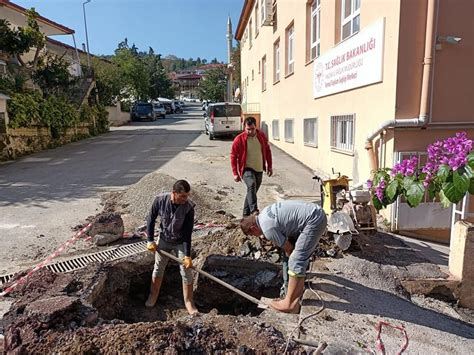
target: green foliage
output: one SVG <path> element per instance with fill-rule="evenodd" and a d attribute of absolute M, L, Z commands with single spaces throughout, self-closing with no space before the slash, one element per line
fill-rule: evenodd
<path fill-rule="evenodd" d="M 106 62 L 93 56 L 92 61 L 95 73 L 96 83 L 100 104 L 106 106 L 110 106 L 114 105 L 115 101 L 120 98 L 122 90 L 126 85 L 121 76 L 120 67 L 111 63 Z"/>
<path fill-rule="evenodd" d="M 206 100 L 217 101 L 215 102 L 224 101 L 227 80 L 225 68 L 215 68 L 208 71 L 204 79 L 200 85 L 200 89 L 201 97 Z"/>
<path fill-rule="evenodd" d="M 372 200 L 375 208 L 380 209 L 396 201 L 399 196 L 403 196 L 410 207 L 417 207 L 422 201 L 427 193 L 432 201 L 438 196 L 442 205 L 448 207 L 461 201 L 467 193 L 474 194 L 474 151 L 472 151 L 473 143 L 464 132 L 458 132 L 455 137 L 447 138 L 444 142 L 436 142 L 428 148 L 428 160 L 423 167 L 418 166 L 418 159 L 414 156 L 396 165 L 391 169 L 380 169 L 374 172 L 372 187 L 374 193 Z"/>
<path fill-rule="evenodd" d="M 22 62 L 20 56 L 28 52 L 33 48 L 36 48 L 38 54 L 40 49 L 44 47 L 45 41 L 45 37 L 41 31 L 36 20 L 38 14 L 33 8 L 26 11 L 27 18 L 27 22 L 26 26 L 15 28 L 11 28 L 9 22 L 4 19 L 0 19 L 0 48 L 5 52 L 13 56 L 16 56 L 19 61 Z M 35 59 L 38 58 L 36 54 Z"/>
<path fill-rule="evenodd" d="M 42 89 L 44 96 L 48 96 L 52 94 L 57 94 L 61 92 L 65 93 L 76 80 L 69 74 L 69 63 L 65 61 L 62 57 L 56 56 L 46 56 L 33 73 L 32 77 L 34 82 Z"/>
<path fill-rule="evenodd" d="M 43 102 L 41 95 L 37 92 L 28 92 L 26 93 L 19 93 L 13 94 L 8 102 L 8 111 L 10 119 L 10 123 L 9 123 L 12 128 L 27 127 L 33 124 L 40 122 L 41 118 L 41 106 Z"/>
<path fill-rule="evenodd" d="M 241 87 L 241 57 L 240 52 L 241 54 L 240 47 L 240 42 L 237 42 L 237 45 L 233 50 L 231 54 L 231 61 L 234 67 L 233 77 L 234 83 L 236 87 Z"/>

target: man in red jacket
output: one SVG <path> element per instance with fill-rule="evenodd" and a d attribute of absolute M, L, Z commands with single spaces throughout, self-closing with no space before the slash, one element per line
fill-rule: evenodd
<path fill-rule="evenodd" d="M 243 180 L 247 187 L 247 193 L 244 203 L 243 216 L 247 216 L 258 213 L 257 198 L 257 193 L 262 181 L 263 172 L 266 171 L 268 176 L 272 176 L 272 156 L 268 140 L 264 133 L 256 128 L 256 121 L 254 117 L 247 117 L 244 122 L 244 132 L 241 133 L 234 139 L 231 150 L 231 163 L 233 175 L 236 182 Z"/>

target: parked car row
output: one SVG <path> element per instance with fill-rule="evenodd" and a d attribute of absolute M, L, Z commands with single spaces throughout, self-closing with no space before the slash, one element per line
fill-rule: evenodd
<path fill-rule="evenodd" d="M 172 100 L 161 98 L 159 100 L 151 102 L 137 102 L 133 104 L 131 108 L 130 117 L 131 121 L 147 120 L 154 121 L 158 118 L 166 118 L 166 114 L 182 113 L 184 108 L 184 102 L 176 100 Z"/>
<path fill-rule="evenodd" d="M 212 140 L 217 136 L 236 135 L 242 131 L 241 108 L 240 104 L 236 103 L 222 102 L 220 103 L 209 103 L 206 107 L 205 113 L 203 114 L 204 120 L 204 125 L 205 133 L 209 135 L 209 139 Z"/>

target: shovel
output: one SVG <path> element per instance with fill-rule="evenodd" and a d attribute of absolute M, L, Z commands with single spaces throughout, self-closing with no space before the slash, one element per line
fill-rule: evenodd
<path fill-rule="evenodd" d="M 250 301 L 258 306 L 258 308 L 267 309 L 269 306 L 263 300 L 259 300 L 256 298 L 225 282 L 212 275 L 201 269 L 193 266 L 192 268 L 200 274 L 210 279 L 232 291 L 236 293 Z M 182 260 L 171 254 L 167 252 L 162 250 L 158 250 L 157 252 L 164 256 L 169 258 L 179 264 L 182 264 Z"/>

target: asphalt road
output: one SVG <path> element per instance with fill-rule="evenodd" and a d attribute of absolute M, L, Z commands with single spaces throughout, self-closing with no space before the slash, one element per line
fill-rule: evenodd
<path fill-rule="evenodd" d="M 136 182 L 146 174 L 158 169 L 181 153 L 186 151 L 195 139 L 201 135 L 202 127 L 202 111 L 196 106 L 187 110 L 182 114 L 172 115 L 154 122 L 135 122 L 128 125 L 112 129 L 109 133 L 24 157 L 16 161 L 0 164 L 0 274 L 9 272 L 23 263 L 29 264 L 32 259 L 41 258 L 49 245 L 57 246 L 74 235 L 70 228 L 84 222 L 85 218 L 95 214 L 101 210 L 99 196 L 101 192 L 121 189 Z"/>

